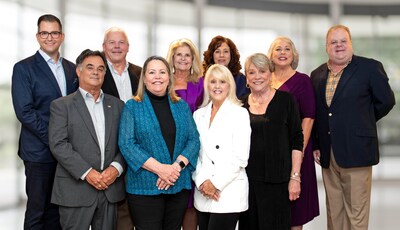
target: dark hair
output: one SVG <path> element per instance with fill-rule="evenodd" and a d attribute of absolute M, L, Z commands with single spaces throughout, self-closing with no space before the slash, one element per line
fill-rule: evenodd
<path fill-rule="evenodd" d="M 240 62 L 240 55 L 236 46 L 231 39 L 218 35 L 212 39 L 209 45 L 207 50 L 203 53 L 204 58 L 203 65 L 204 72 L 202 73 L 205 75 L 208 69 L 211 65 L 215 64 L 213 57 L 215 50 L 219 48 L 224 42 L 229 46 L 230 50 L 231 59 L 227 67 L 231 72 L 233 76 L 235 76 L 240 73 L 241 67 L 242 69 Z"/>
<path fill-rule="evenodd" d="M 38 33 L 40 28 L 40 24 L 42 21 L 51 22 L 57 22 L 60 28 L 60 32 L 62 32 L 62 26 L 61 22 L 59 18 L 53 15 L 49 14 L 45 14 L 45 15 L 40 16 L 37 22 L 38 31 Z"/>
<path fill-rule="evenodd" d="M 81 65 L 86 58 L 92 56 L 97 56 L 101 57 L 105 65 L 105 67 L 107 66 L 107 62 L 105 57 L 103 53 L 97 50 L 95 51 L 93 51 L 89 49 L 86 49 L 77 57 L 76 62 L 76 66 L 77 66 Z"/>

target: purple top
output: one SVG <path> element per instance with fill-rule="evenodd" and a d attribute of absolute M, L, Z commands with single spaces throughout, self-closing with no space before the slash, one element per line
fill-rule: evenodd
<path fill-rule="evenodd" d="M 187 84 L 187 89 L 181 89 L 175 90 L 175 91 L 180 98 L 181 98 L 186 102 L 187 102 L 190 108 L 192 113 L 201 105 L 203 101 L 204 89 L 204 77 L 201 77 L 197 83 L 189 82 Z"/>
<path fill-rule="evenodd" d="M 301 119 L 306 118 L 310 118 L 314 119 L 315 117 L 316 109 L 314 92 L 311 80 L 306 74 L 295 71 L 297 72 L 283 84 L 279 88 L 279 90 L 290 92 L 294 97 L 296 102 L 299 107 L 299 111 L 300 113 Z"/>
<path fill-rule="evenodd" d="M 301 191 L 300 198 L 293 202 L 291 202 L 291 208 L 292 218 L 291 225 L 294 226 L 303 225 L 310 221 L 315 217 L 319 215 L 319 210 L 318 193 L 314 160 L 312 152 L 312 140 L 310 137 L 304 152 L 304 156 L 300 172 L 302 176 Z M 278 89 L 284 91 L 289 92 L 293 95 L 298 106 L 301 119 L 308 118 L 315 119 L 316 110 L 315 95 L 311 80 L 308 75 L 295 71 L 297 72 Z"/>
<path fill-rule="evenodd" d="M 201 77 L 197 83 L 189 82 L 187 84 L 187 89 L 183 89 L 175 90 L 175 91 L 179 97 L 183 99 L 189 106 L 192 113 L 201 105 L 203 101 L 204 91 L 204 77 Z M 190 196 L 188 202 L 188 208 L 193 208 L 194 206 L 194 184 L 192 180 L 192 187 Z"/>

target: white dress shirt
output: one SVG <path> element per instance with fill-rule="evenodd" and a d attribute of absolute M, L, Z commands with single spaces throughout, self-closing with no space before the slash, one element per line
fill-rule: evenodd
<path fill-rule="evenodd" d="M 131 85 L 131 83 L 128 70 L 129 63 L 127 62 L 124 70 L 121 75 L 115 70 L 112 64 L 112 63 L 107 60 L 108 66 L 112 75 L 117 88 L 118 93 L 121 100 L 122 100 L 126 103 L 129 99 L 131 99 L 133 95 Z"/>
<path fill-rule="evenodd" d="M 61 55 L 59 58 L 56 63 L 49 55 L 47 55 L 43 50 L 39 49 L 39 52 L 43 58 L 44 58 L 51 70 L 56 79 L 63 97 L 64 96 L 66 96 L 67 92 L 66 86 L 66 82 L 65 75 L 62 64 L 62 60 Z"/>

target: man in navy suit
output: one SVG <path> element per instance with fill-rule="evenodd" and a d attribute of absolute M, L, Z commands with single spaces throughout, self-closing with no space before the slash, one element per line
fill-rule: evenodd
<path fill-rule="evenodd" d="M 75 70 L 75 65 L 71 62 L 61 57 L 59 52 L 59 48 L 64 40 L 64 34 L 62 30 L 62 25 L 59 19 L 53 15 L 47 14 L 40 16 L 37 23 L 38 29 L 36 36 L 40 48 L 34 55 L 22 60 L 15 64 L 12 77 L 12 88 L 11 88 L 13 104 L 16 115 L 21 124 L 21 129 L 19 143 L 18 154 L 23 161 L 25 166 L 27 203 L 24 224 L 24 229 L 61 229 L 59 219 L 58 206 L 50 203 L 55 171 L 57 163 L 50 151 L 49 146 L 48 127 L 50 112 L 50 103 L 55 99 L 69 94 L 75 91 L 78 87 L 78 82 Z"/>
<path fill-rule="evenodd" d="M 138 87 L 138 83 L 142 69 L 142 68 L 127 61 L 126 57 L 129 50 L 129 41 L 125 31 L 117 27 L 112 27 L 105 31 L 103 45 L 103 51 L 107 60 L 107 68 L 105 78 L 102 87 L 103 92 L 119 98 L 125 102 L 130 99 L 135 95 Z M 132 222 L 126 200 L 125 199 L 118 204 L 118 209 L 117 230 L 133 230 L 134 226 Z"/>
<path fill-rule="evenodd" d="M 315 161 L 322 166 L 322 175 L 326 192 L 327 224 L 329 230 L 368 229 L 372 173 L 372 166 L 379 163 L 379 152 L 376 122 L 388 114 L 395 104 L 394 94 L 388 82 L 389 80 L 381 63 L 375 60 L 354 55 L 353 52 L 351 36 L 348 27 L 341 25 L 335 25 L 328 30 L 326 38 L 326 51 L 329 57 L 328 61 L 320 66 L 311 73 L 311 77 L 315 91 L 317 108 L 314 129 L 315 138 L 314 155 Z"/>

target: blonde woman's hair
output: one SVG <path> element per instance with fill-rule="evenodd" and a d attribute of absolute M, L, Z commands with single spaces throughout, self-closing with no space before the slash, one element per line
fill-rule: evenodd
<path fill-rule="evenodd" d="M 139 102 L 143 101 L 144 97 L 144 93 L 146 88 L 144 83 L 144 79 L 147 71 L 148 64 L 152 61 L 162 61 L 166 67 L 167 72 L 169 79 L 168 87 L 167 88 L 167 92 L 170 97 L 172 102 L 178 102 L 180 99 L 177 95 L 173 89 L 174 79 L 171 75 L 171 71 L 167 61 L 162 57 L 158 56 L 152 56 L 148 58 L 147 59 L 144 63 L 141 74 L 138 84 L 138 87 L 136 95 L 132 98 L 136 101 Z"/>
<path fill-rule="evenodd" d="M 271 71 L 274 72 L 275 70 L 275 64 L 273 63 L 272 58 L 273 52 L 279 41 L 282 41 L 287 43 L 290 45 L 292 52 L 293 59 L 291 64 L 290 65 L 293 70 L 296 70 L 298 66 L 299 62 L 299 55 L 297 50 L 293 42 L 290 38 L 283 36 L 279 36 L 272 42 L 269 48 L 267 56 L 271 61 Z"/>
<path fill-rule="evenodd" d="M 217 78 L 217 79 L 226 81 L 229 85 L 229 91 L 226 99 L 224 100 L 228 100 L 235 104 L 241 106 L 242 102 L 237 98 L 236 93 L 236 85 L 233 77 L 232 74 L 228 68 L 223 65 L 218 64 L 214 64 L 209 68 L 208 68 L 204 81 L 204 98 L 201 107 L 203 107 L 207 105 L 211 102 L 210 91 L 209 93 L 208 85 L 211 80 L 211 78 Z"/>
<path fill-rule="evenodd" d="M 185 46 L 189 47 L 190 50 L 192 55 L 192 64 L 190 72 L 190 74 L 187 79 L 188 83 L 189 82 L 197 83 L 202 75 L 201 64 L 201 62 L 198 49 L 196 47 L 192 41 L 186 38 L 182 38 L 174 41 L 170 44 L 166 59 L 169 64 L 171 70 L 174 70 L 174 62 L 173 60 L 176 53 L 177 48 Z M 172 71 L 172 74 L 174 74 L 174 71 Z"/>

